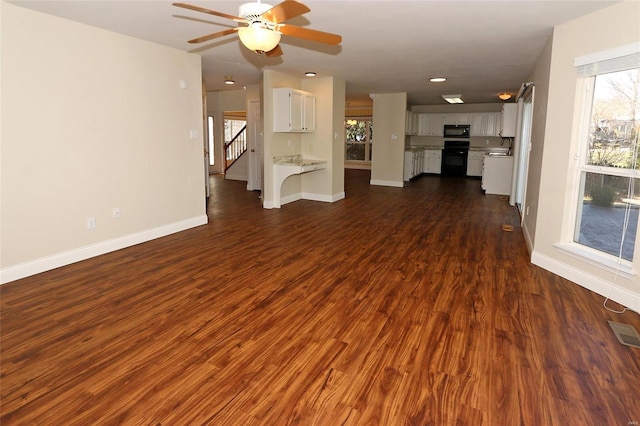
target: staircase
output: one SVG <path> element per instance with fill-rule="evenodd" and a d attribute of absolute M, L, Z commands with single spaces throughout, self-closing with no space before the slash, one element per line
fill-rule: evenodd
<path fill-rule="evenodd" d="M 245 153 L 247 149 L 246 138 L 246 124 L 229 142 L 225 142 L 224 147 L 225 158 L 224 167 L 225 173 L 233 164 L 236 161 Z"/>

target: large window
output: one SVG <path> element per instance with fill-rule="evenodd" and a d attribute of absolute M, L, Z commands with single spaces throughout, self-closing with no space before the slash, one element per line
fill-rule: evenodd
<path fill-rule="evenodd" d="M 591 67 L 581 82 L 586 92 L 579 168 L 578 206 L 575 221 L 574 242 L 626 261 L 633 261 L 640 203 L 640 180 L 638 150 L 640 114 L 640 67 L 603 72 L 597 72 L 608 67 Z"/>
<path fill-rule="evenodd" d="M 373 130 L 372 121 L 369 119 L 347 119 L 345 122 L 345 138 L 346 146 L 345 161 L 355 161 L 370 162 L 371 158 L 373 135 Z"/>

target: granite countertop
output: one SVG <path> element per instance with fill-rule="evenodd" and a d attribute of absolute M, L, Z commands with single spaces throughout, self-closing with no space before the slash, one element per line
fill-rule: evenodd
<path fill-rule="evenodd" d="M 405 151 L 411 151 L 430 150 L 442 150 L 444 146 L 438 145 L 411 145 L 405 147 Z"/>
<path fill-rule="evenodd" d="M 301 166 L 326 163 L 326 160 L 304 158 L 300 153 L 295 155 L 274 156 L 273 159 L 274 164 L 283 165 L 292 165 Z"/>

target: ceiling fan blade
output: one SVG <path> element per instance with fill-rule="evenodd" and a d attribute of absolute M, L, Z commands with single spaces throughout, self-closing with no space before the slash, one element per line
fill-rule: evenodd
<path fill-rule="evenodd" d="M 200 43 L 214 39 L 220 37 L 231 34 L 237 31 L 237 28 L 232 28 L 234 29 L 229 29 L 221 31 L 200 37 L 193 39 L 188 41 L 188 43 Z"/>
<path fill-rule="evenodd" d="M 310 9 L 305 5 L 294 0 L 286 0 L 273 7 L 262 14 L 261 17 L 272 23 L 278 24 L 301 15 L 310 11 Z"/>
<path fill-rule="evenodd" d="M 275 48 L 265 53 L 266 56 L 269 57 L 277 57 L 282 55 L 283 53 L 283 52 L 279 44 L 275 46 Z"/>
<path fill-rule="evenodd" d="M 321 31 L 305 28 L 283 24 L 278 26 L 278 31 L 285 35 L 301 38 L 331 45 L 338 45 L 342 40 L 342 36 Z"/>
<path fill-rule="evenodd" d="M 225 18 L 233 20 L 242 20 L 242 18 L 220 12 L 215 11 L 197 6 L 192 5 L 184 3 L 173 3 L 173 6 L 179 7 L 208 14 Z"/>

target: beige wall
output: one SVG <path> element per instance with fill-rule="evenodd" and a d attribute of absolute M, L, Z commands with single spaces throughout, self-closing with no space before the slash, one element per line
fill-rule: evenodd
<path fill-rule="evenodd" d="M 324 171 L 309 173 L 301 175 L 303 193 L 313 196 L 327 197 L 327 201 L 344 198 L 344 120 L 345 98 L 345 84 L 342 80 L 331 77 L 317 78 L 303 80 L 301 86 L 303 90 L 316 94 L 316 131 L 302 136 L 302 156 L 327 160 L 327 167 Z"/>
<path fill-rule="evenodd" d="M 523 223 L 523 228 L 530 248 L 534 246 L 538 216 L 539 197 L 541 192 L 541 178 L 543 167 L 543 153 L 547 150 L 554 155 L 562 155 L 562 148 L 553 145 L 545 146 L 545 126 L 549 109 L 553 110 L 554 106 L 549 107 L 548 102 L 550 65 L 552 48 L 552 38 L 550 38 L 537 60 L 533 70 L 528 79 L 529 82 L 534 82 L 533 117 L 531 132 L 531 150 L 529 154 L 529 168 L 527 178 L 527 187 L 525 195 L 525 209 Z M 556 181 L 553 190 L 555 191 L 558 185 Z M 550 188 L 545 188 L 543 192 L 548 192 Z M 560 178 L 562 183 L 567 178 Z M 562 171 L 555 171 L 566 173 L 566 168 Z"/>
<path fill-rule="evenodd" d="M 464 113 L 487 112 L 502 112 L 502 101 L 498 103 L 460 104 L 423 105 L 412 105 L 409 110 L 416 113 Z M 513 102 L 513 98 L 509 101 L 509 102 Z"/>
<path fill-rule="evenodd" d="M 403 177 L 406 115 L 407 105 L 407 98 L 406 93 L 391 93 L 389 94 L 375 94 L 373 100 L 373 139 L 371 178 L 371 184 L 378 185 L 403 187 Z"/>
<path fill-rule="evenodd" d="M 567 238 L 566 232 L 567 210 L 574 202 L 572 192 L 574 160 L 575 149 L 572 144 L 572 132 L 576 91 L 576 71 L 574 67 L 574 59 L 581 56 L 640 42 L 640 2 L 631 1 L 621 3 L 556 27 L 550 52 L 548 46 L 540 58 L 533 74 L 536 86 L 536 102 L 546 106 L 546 113 L 542 116 L 542 106 L 536 106 L 534 113 L 534 129 L 532 160 L 532 169 L 539 169 L 539 185 L 535 180 L 535 170 L 530 177 L 527 193 L 533 210 L 525 221 L 535 232 L 535 241 L 532 261 L 599 293 L 608 295 L 640 310 L 640 281 L 637 276 L 627 277 L 610 272 L 563 252 L 553 245 Z M 633 267 L 637 272 L 640 266 L 637 261 Z M 544 75 L 549 67 L 548 78 Z M 636 249 L 636 259 L 640 257 Z"/>
<path fill-rule="evenodd" d="M 199 56 L 39 13 L 3 2 L 0 6 L 2 47 L 1 82 L 2 87 L 1 134 L 1 253 L 2 281 L 11 280 L 200 224 L 206 223 L 203 142 L 201 65 Z M 95 217 L 96 229 L 87 230 L 88 217 Z M 112 218 L 113 207 L 120 207 L 121 218 Z M 198 131 L 199 138 L 190 139 L 190 129 Z M 182 80 L 188 88 L 179 87 Z"/>
<path fill-rule="evenodd" d="M 264 70 L 263 75 L 264 160 L 263 200 L 265 207 L 271 207 L 274 201 L 273 174 L 273 156 L 300 154 L 308 158 L 327 160 L 326 169 L 305 174 L 289 176 L 281 186 L 281 198 L 307 198 L 330 202 L 344 198 L 344 119 L 345 87 L 344 81 L 332 77 L 308 79 L 301 79 L 272 70 Z M 316 97 L 316 131 L 311 133 L 286 133 L 273 131 L 273 89 L 284 87 L 298 89 L 313 93 Z M 336 155 L 342 155 L 339 160 Z"/>

